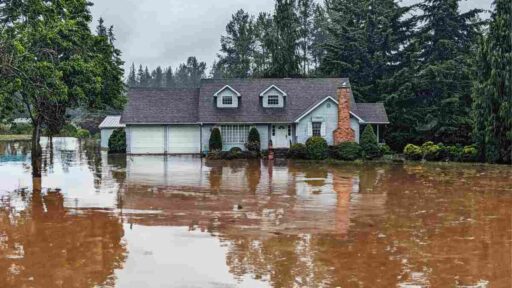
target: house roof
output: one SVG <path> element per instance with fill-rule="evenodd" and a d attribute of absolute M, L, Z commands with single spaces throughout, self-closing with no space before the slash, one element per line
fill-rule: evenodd
<path fill-rule="evenodd" d="M 336 97 L 336 92 L 339 85 L 344 82 L 348 82 L 348 79 L 340 78 L 303 78 L 287 79 L 263 78 L 261 79 L 208 79 L 202 81 L 199 98 L 199 122 L 206 123 L 241 123 L 245 122 L 254 123 L 284 122 L 291 123 L 295 121 L 303 112 L 328 96 Z M 223 87 L 228 84 L 242 95 L 237 109 L 220 109 L 216 107 L 212 99 L 214 93 Z M 276 86 L 287 94 L 285 108 L 264 108 L 261 104 L 260 94 L 272 85 Z"/>
<path fill-rule="evenodd" d="M 170 123 L 185 124 L 198 122 L 198 103 L 199 89 L 175 89 L 133 88 L 128 92 L 128 103 L 122 115 L 121 122 L 131 124 L 166 124 Z"/>
<path fill-rule="evenodd" d="M 355 108 L 351 109 L 353 113 L 363 119 L 365 123 L 376 124 L 389 124 L 389 120 L 383 103 L 357 103 Z"/>
<path fill-rule="evenodd" d="M 120 123 L 121 117 L 122 116 L 107 116 L 101 123 L 99 126 L 100 129 L 111 128 L 124 128 L 125 126 L 125 125 Z"/>
<path fill-rule="evenodd" d="M 294 122 L 307 111 L 328 97 L 336 98 L 337 88 L 344 82 L 350 82 L 345 78 L 306 78 L 286 79 L 265 78 L 261 79 L 206 79 L 201 81 L 200 89 L 154 89 L 131 88 L 128 94 L 129 99 L 128 104 L 122 116 L 121 122 L 131 124 L 155 124 L 216 123 L 290 123 Z M 367 123 L 389 123 L 384 107 L 381 103 L 356 103 L 351 93 L 351 111 Z M 260 94 L 273 85 L 279 87 L 287 95 L 284 108 L 264 108 L 261 102 Z M 235 108 L 219 108 L 215 107 L 214 94 L 227 86 L 240 93 L 239 106 Z"/>

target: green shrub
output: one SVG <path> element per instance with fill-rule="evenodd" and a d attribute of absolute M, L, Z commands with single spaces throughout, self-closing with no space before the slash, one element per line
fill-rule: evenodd
<path fill-rule="evenodd" d="M 463 148 L 459 146 L 451 145 L 453 146 L 447 146 L 446 149 L 448 153 L 448 159 L 451 161 L 458 161 L 456 162 L 462 161 L 462 158 Z"/>
<path fill-rule="evenodd" d="M 219 128 L 214 128 L 211 133 L 209 141 L 209 150 L 212 151 L 222 151 L 222 138 L 221 133 Z"/>
<path fill-rule="evenodd" d="M 421 147 L 422 152 L 423 156 L 424 159 L 430 161 L 436 161 L 440 160 L 440 154 L 439 156 L 440 150 L 441 150 L 439 146 L 430 141 L 424 143 Z"/>
<path fill-rule="evenodd" d="M 371 125 L 367 125 L 364 130 L 362 135 L 361 136 L 360 144 L 362 149 L 363 157 L 367 159 L 373 159 L 381 157 L 382 155 L 376 136 Z"/>
<path fill-rule="evenodd" d="M 469 145 L 471 146 L 465 146 L 462 150 L 462 161 L 467 162 L 474 162 L 477 160 L 478 154 L 478 149 L 473 145 Z"/>
<path fill-rule="evenodd" d="M 80 139 L 84 139 L 92 137 L 91 136 L 89 131 L 85 129 L 78 129 L 76 133 L 76 137 Z"/>
<path fill-rule="evenodd" d="M 336 146 L 335 146 L 333 155 L 335 159 L 342 160 L 353 161 L 359 159 L 362 155 L 362 150 L 359 144 L 354 142 L 343 142 Z"/>
<path fill-rule="evenodd" d="M 386 144 L 381 144 L 383 145 L 380 145 L 381 154 L 384 155 L 389 155 L 393 154 L 393 152 L 390 147 L 390 146 Z"/>
<path fill-rule="evenodd" d="M 247 144 L 246 142 L 245 146 L 248 151 L 256 152 L 259 152 L 261 148 L 260 135 L 258 131 L 255 127 L 252 127 L 249 132 Z"/>
<path fill-rule="evenodd" d="M 300 143 L 296 143 L 291 146 L 288 152 L 288 158 L 295 159 L 306 159 L 307 157 L 307 152 L 306 147 L 304 144 Z"/>
<path fill-rule="evenodd" d="M 111 153 L 126 153 L 126 134 L 124 129 L 123 128 L 119 128 L 119 129 L 114 130 L 112 134 L 109 139 L 108 146 L 108 152 Z"/>
<path fill-rule="evenodd" d="M 328 145 L 325 139 L 321 137 L 315 136 L 309 138 L 306 142 L 306 144 L 307 158 L 313 160 L 322 160 L 327 158 L 328 154 Z"/>
<path fill-rule="evenodd" d="M 72 124 L 66 124 L 61 130 L 59 134 L 59 136 L 68 137 L 76 137 L 77 133 L 77 128 Z"/>
<path fill-rule="evenodd" d="M 422 151 L 420 147 L 413 144 L 407 144 L 404 149 L 404 151 L 403 151 L 406 158 L 406 159 L 411 160 L 421 160 L 423 155 Z"/>
<path fill-rule="evenodd" d="M 450 154 L 448 148 L 448 147 L 441 143 L 438 144 L 439 150 L 439 154 L 438 152 L 439 158 L 438 156 L 439 160 L 444 161 L 448 161 L 450 158 Z"/>
<path fill-rule="evenodd" d="M 9 131 L 10 134 L 23 135 L 28 135 L 32 134 L 32 126 L 31 124 L 21 123 L 13 123 L 10 128 Z"/>

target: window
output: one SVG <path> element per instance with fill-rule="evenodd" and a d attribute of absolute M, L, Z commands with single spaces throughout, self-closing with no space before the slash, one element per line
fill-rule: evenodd
<path fill-rule="evenodd" d="M 233 104 L 233 100 L 232 96 L 223 96 L 222 99 L 222 104 L 225 105 L 231 105 Z"/>
<path fill-rule="evenodd" d="M 269 95 L 267 100 L 267 104 L 270 106 L 275 106 L 279 105 L 279 96 L 275 95 Z"/>
<path fill-rule="evenodd" d="M 222 125 L 221 128 L 221 132 L 223 143 L 232 144 L 243 144 L 247 142 L 248 134 L 249 134 L 250 126 L 244 125 Z"/>
<path fill-rule="evenodd" d="M 317 136 L 319 137 L 321 136 L 321 132 L 322 122 L 312 122 L 312 128 L 313 136 Z"/>

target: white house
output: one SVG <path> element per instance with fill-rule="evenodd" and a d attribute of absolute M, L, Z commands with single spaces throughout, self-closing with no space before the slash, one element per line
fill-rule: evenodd
<path fill-rule="evenodd" d="M 358 141 L 363 125 L 372 125 L 379 137 L 381 126 L 389 123 L 383 103 L 356 103 L 353 97 L 348 78 L 327 78 L 269 79 L 212 79 L 202 80 L 199 89 L 168 89 L 138 88 L 130 89 L 128 96 L 128 104 L 122 115 L 121 123 L 126 125 L 127 139 L 127 154 L 194 154 L 208 151 L 209 136 L 213 128 L 219 128 L 222 135 L 223 149 L 228 150 L 234 147 L 244 147 L 251 126 L 257 128 L 261 138 L 262 149 L 267 149 L 270 142 L 277 148 L 286 148 L 295 143 L 304 143 L 311 136 L 324 137 L 330 146 L 345 141 Z"/>

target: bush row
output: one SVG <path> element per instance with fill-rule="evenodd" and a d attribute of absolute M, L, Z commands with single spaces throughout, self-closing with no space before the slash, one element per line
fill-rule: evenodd
<path fill-rule="evenodd" d="M 388 145 L 379 145 L 375 134 L 372 127 L 369 124 L 365 129 L 361 137 L 361 144 L 353 142 L 345 142 L 338 145 L 329 147 L 327 144 L 326 140 L 321 137 L 312 137 L 307 140 L 305 145 L 303 144 L 293 144 L 289 151 L 288 157 L 292 159 L 299 159 L 322 160 L 329 158 L 329 157 L 338 160 L 353 161 L 359 159 L 366 159 L 370 160 L 379 158 L 383 155 L 392 153 Z"/>
<path fill-rule="evenodd" d="M 411 144 L 406 145 L 403 152 L 406 159 L 410 160 L 443 161 L 470 162 L 476 161 L 478 152 L 477 148 L 473 145 L 468 146 L 464 146 L 456 145 L 446 146 L 441 143 L 435 145 L 433 142 L 429 141 L 420 146 L 415 145 Z"/>
<path fill-rule="evenodd" d="M 209 152 L 207 156 L 207 159 L 212 160 L 225 160 L 246 159 L 256 159 L 260 158 L 260 152 L 258 151 L 249 151 L 251 150 L 244 151 L 238 147 L 234 147 L 229 150 L 230 151 L 226 151 L 214 150 Z"/>

